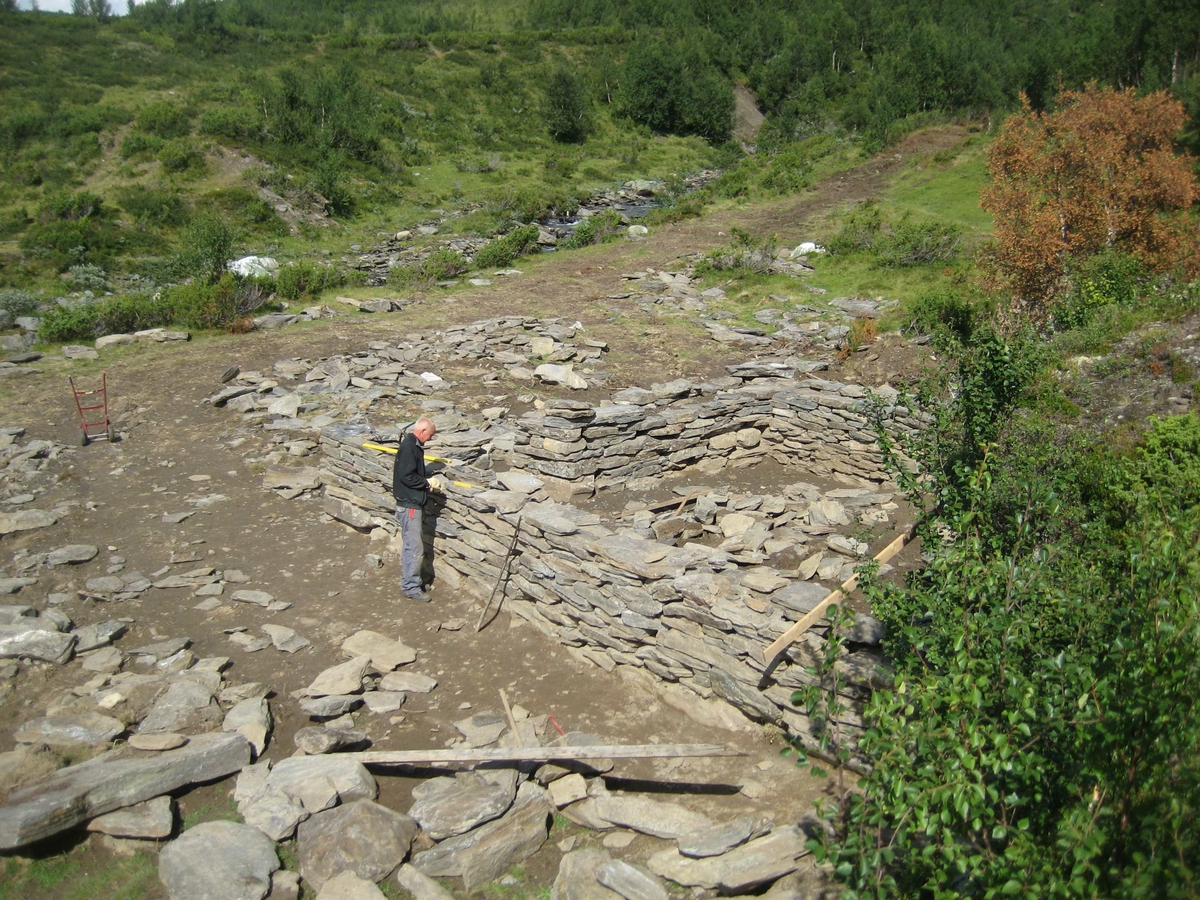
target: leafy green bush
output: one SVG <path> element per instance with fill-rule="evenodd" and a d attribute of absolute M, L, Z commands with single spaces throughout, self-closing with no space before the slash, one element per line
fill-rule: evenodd
<path fill-rule="evenodd" d="M 227 264 L 233 257 L 233 248 L 239 237 L 238 231 L 222 217 L 212 213 L 206 213 L 196 217 L 182 235 L 182 248 L 178 256 L 180 270 L 210 284 L 217 282 L 225 274 Z"/>
<path fill-rule="evenodd" d="M 217 107 L 203 112 L 198 128 L 202 133 L 215 136 L 243 139 L 258 133 L 260 129 L 260 120 L 256 111 L 242 107 Z"/>
<path fill-rule="evenodd" d="M 566 249 L 572 249 L 606 242 L 618 238 L 624 229 L 620 213 L 610 209 L 584 219 L 574 229 L 568 238 L 560 242 L 559 246 Z"/>
<path fill-rule="evenodd" d="M 539 230 L 538 225 L 530 224 L 515 229 L 508 234 L 493 240 L 483 247 L 474 257 L 473 263 L 476 268 L 499 268 L 509 266 L 514 260 L 537 250 Z"/>
<path fill-rule="evenodd" d="M 157 153 L 157 157 L 162 166 L 169 171 L 178 172 L 202 169 L 204 165 L 204 156 L 200 149 L 191 139 L 183 138 L 166 142 Z"/>
<path fill-rule="evenodd" d="M 183 201 L 177 192 L 166 190 L 148 188 L 141 185 L 136 185 L 120 190 L 117 194 L 117 202 L 139 225 L 179 226 L 185 224 L 188 218 L 188 211 Z"/>
<path fill-rule="evenodd" d="M 166 139 L 183 137 L 190 133 L 191 127 L 190 121 L 191 117 L 185 109 L 169 101 L 152 102 L 137 113 L 137 122 L 139 129 L 143 132 Z"/>
<path fill-rule="evenodd" d="M 565 143 L 577 143 L 585 139 L 590 129 L 588 113 L 588 101 L 584 79 L 563 64 L 555 67 L 546 83 L 543 116 L 547 129 L 554 140 Z"/>
<path fill-rule="evenodd" d="M 38 220 L 44 222 L 55 220 L 79 220 L 100 216 L 104 210 L 102 197 L 89 191 L 83 191 L 74 194 L 59 193 L 48 196 L 39 208 L 37 216 Z"/>
<path fill-rule="evenodd" d="M 110 289 L 110 285 L 105 270 L 98 266 L 87 264 L 81 264 L 70 267 L 67 273 L 67 280 L 73 290 L 80 291 L 90 290 L 96 293 L 101 293 Z"/>
<path fill-rule="evenodd" d="M 960 292 L 946 290 L 922 294 L 909 306 L 906 325 L 927 334 L 933 335 L 943 347 L 947 341 L 960 344 L 967 344 L 973 335 L 979 316 L 979 309 Z"/>
<path fill-rule="evenodd" d="M 90 341 L 107 334 L 126 333 L 172 324 L 173 318 L 171 304 L 164 292 L 156 293 L 135 293 L 69 306 L 53 306 L 45 311 L 39 335 L 40 340 L 55 343 L 74 341 Z"/>
<path fill-rule="evenodd" d="M 732 272 L 740 276 L 767 273 L 775 261 L 777 242 L 774 235 L 757 237 L 736 226 L 731 226 L 731 240 L 728 248 L 712 251 L 696 265 L 696 274 L 703 275 L 719 272 L 726 273 Z"/>
<path fill-rule="evenodd" d="M 465 258 L 461 253 L 448 249 L 444 249 L 433 252 L 422 264 L 421 270 L 424 277 L 432 281 L 439 281 L 454 277 L 467 271 L 469 267 Z"/>
<path fill-rule="evenodd" d="M 144 153 L 155 154 L 164 147 L 165 141 L 161 138 L 153 135 L 149 135 L 135 131 L 127 135 L 122 141 L 119 152 L 122 159 L 127 160 Z"/>
<path fill-rule="evenodd" d="M 299 301 L 302 297 L 319 295 L 323 291 L 341 287 L 346 283 L 346 276 L 341 270 L 335 267 L 320 266 L 308 261 L 300 261 L 293 265 L 284 266 L 279 270 L 276 280 L 276 289 L 280 298 L 289 301 Z"/>
<path fill-rule="evenodd" d="M 869 202 L 858 207 L 847 216 L 840 229 L 826 244 L 828 250 L 835 255 L 848 254 L 860 251 L 871 251 L 878 241 L 883 230 L 884 224 L 882 213 L 873 203 Z"/>
<path fill-rule="evenodd" d="M 27 290 L 15 289 L 0 290 L 0 308 L 8 311 L 14 319 L 18 317 L 36 315 L 39 305 L 39 296 Z"/>

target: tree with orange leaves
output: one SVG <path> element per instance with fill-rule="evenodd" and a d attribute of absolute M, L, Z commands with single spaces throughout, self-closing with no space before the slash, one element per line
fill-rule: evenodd
<path fill-rule="evenodd" d="M 1023 112 L 1008 119 L 988 154 L 992 185 L 983 192 L 981 205 L 995 217 L 995 241 L 989 259 L 995 273 L 1014 293 L 1014 308 L 1036 319 L 1043 318 L 1073 261 L 1110 248 L 1131 254 L 1155 270 L 1175 265 L 1184 250 L 1187 210 L 1200 193 L 1188 156 L 1176 154 L 1172 141 L 1187 117 L 1183 106 L 1164 90 L 1140 97 L 1133 91 L 1098 87 L 1093 82 L 1082 91 L 1060 91 L 1053 112 L 1035 113 L 1022 96 Z"/>

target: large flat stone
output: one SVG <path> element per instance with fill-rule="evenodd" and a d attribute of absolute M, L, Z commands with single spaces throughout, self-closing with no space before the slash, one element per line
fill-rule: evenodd
<path fill-rule="evenodd" d="M 317 813 L 299 825 L 297 843 L 300 860 L 300 873 L 305 882 L 319 890 L 324 883 L 341 872 L 350 871 L 371 882 L 379 882 L 397 868 L 407 856 L 419 828 L 412 818 L 367 800 L 360 800 L 333 809 Z"/>
<path fill-rule="evenodd" d="M 170 836 L 174 826 L 174 800 L 168 796 L 163 796 L 100 816 L 88 823 L 87 830 L 116 837 L 142 839 L 162 839 Z"/>
<path fill-rule="evenodd" d="M 642 833 L 669 840 L 673 840 L 696 831 L 711 827 L 712 823 L 708 817 L 677 804 L 651 800 L 643 797 L 628 797 L 609 794 L 595 797 L 594 810 L 598 816 L 616 825 L 620 825 Z"/>
<path fill-rule="evenodd" d="M 597 872 L 604 866 L 612 862 L 608 853 L 598 849 L 589 848 L 573 851 L 565 854 L 560 861 L 559 871 L 551 889 L 550 900 L 619 900 L 620 895 L 599 883 L 597 879 Z"/>
<path fill-rule="evenodd" d="M 345 871 L 328 880 L 317 893 L 315 900 L 386 900 L 385 894 L 370 880 L 362 878 L 350 871 Z"/>
<path fill-rule="evenodd" d="M 334 756 L 313 756 L 309 757 L 292 757 L 281 761 L 274 766 L 266 780 L 266 788 L 278 790 L 292 797 L 303 797 L 309 782 L 327 779 L 343 803 L 359 799 L 374 800 L 379 790 L 375 780 L 362 764 L 351 758 Z"/>
<path fill-rule="evenodd" d="M 441 777 L 422 782 L 413 789 L 414 802 L 408 813 L 436 841 L 462 834 L 483 823 L 498 818 L 512 805 L 516 792 L 514 770 L 499 770 L 493 773 L 462 772 L 452 777 Z"/>
<path fill-rule="evenodd" d="M 400 666 L 413 662 L 416 658 L 416 653 L 413 649 L 398 641 L 373 631 L 362 630 L 348 638 L 342 644 L 342 651 L 354 657 L 368 656 L 372 667 L 382 673 L 390 672 Z M 350 693 L 350 691 L 339 691 L 338 693 Z"/>
<path fill-rule="evenodd" d="M 416 900 L 454 900 L 453 895 L 434 880 L 410 864 L 404 864 L 397 869 L 394 881 Z"/>
<path fill-rule="evenodd" d="M 216 821 L 198 824 L 162 849 L 159 858 L 159 875 L 171 900 L 260 900 L 270 890 L 272 873 L 280 867 L 273 842 L 257 828 L 229 821 Z"/>
<path fill-rule="evenodd" d="M 19 658 L 26 657 L 56 664 L 63 664 L 71 659 L 76 639 L 74 634 L 64 634 L 54 630 L 45 630 L 45 624 L 41 623 L 40 627 L 32 626 L 38 619 L 30 619 L 31 625 L 18 624 L 10 625 L 0 625 L 0 658 Z"/>
<path fill-rule="evenodd" d="M 667 891 L 660 881 L 652 875 L 622 860 L 615 860 L 601 866 L 596 873 L 598 883 L 617 893 L 626 900 L 668 900 Z"/>
<path fill-rule="evenodd" d="M 552 808 L 544 790 L 526 781 L 521 787 L 513 805 L 504 817 L 487 823 L 471 831 L 444 841 L 433 848 L 416 855 L 413 864 L 427 875 L 435 877 L 462 876 L 467 892 L 497 877 L 511 866 L 529 857 L 541 847 L 547 837 Z"/>
<path fill-rule="evenodd" d="M 806 836 L 798 827 L 790 826 L 736 848 L 722 855 L 700 859 L 692 859 L 684 856 L 674 848 L 653 855 L 648 861 L 648 866 L 655 874 L 686 886 L 717 889 L 724 893 L 738 893 L 758 885 L 775 880 L 795 870 L 798 866 L 797 860 L 810 852 L 805 848 Z"/>
<path fill-rule="evenodd" d="M 179 749 L 144 756 L 125 748 L 109 752 L 86 762 L 60 770 L 41 783 L 11 793 L 8 806 L 0 808 L 0 849 L 11 849 L 55 834 L 88 819 L 159 796 L 186 785 L 210 781 L 237 772 L 250 761 L 250 746 L 240 734 L 211 734 L 198 736 Z"/>
<path fill-rule="evenodd" d="M 27 721 L 18 728 L 14 735 L 17 742 L 27 744 L 44 743 L 54 747 L 91 746 L 106 744 L 124 732 L 126 727 L 119 719 L 94 712 L 70 713 L 63 712 Z"/>
<path fill-rule="evenodd" d="M 185 679 L 173 683 L 163 695 L 156 700 L 152 709 L 139 725 L 138 731 L 142 733 L 163 732 L 176 732 L 185 733 L 208 730 L 221 722 L 224 714 L 210 690 L 196 681 Z"/>
<path fill-rule="evenodd" d="M 327 669 L 320 673 L 308 687 L 305 692 L 311 697 L 334 695 L 356 694 L 362 692 L 362 678 L 371 662 L 371 656 L 363 654 L 339 665 Z"/>

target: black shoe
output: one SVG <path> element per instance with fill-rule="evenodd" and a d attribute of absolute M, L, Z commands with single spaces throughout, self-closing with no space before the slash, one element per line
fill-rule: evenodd
<path fill-rule="evenodd" d="M 431 601 L 431 598 L 429 594 L 422 590 L 418 590 L 410 592 L 405 592 L 404 596 L 409 599 L 418 602 L 426 603 Z"/>

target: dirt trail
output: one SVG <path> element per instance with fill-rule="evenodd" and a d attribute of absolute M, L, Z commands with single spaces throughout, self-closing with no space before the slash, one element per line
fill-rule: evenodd
<path fill-rule="evenodd" d="M 133 621 L 119 646 L 132 648 L 161 638 L 190 637 L 197 656 L 231 656 L 230 681 L 264 681 L 274 688 L 275 735 L 267 756 L 276 760 L 293 753 L 292 734 L 308 722 L 288 695 L 340 658 L 340 641 L 363 627 L 399 637 L 420 652 L 410 669 L 436 676 L 440 686 L 426 697 L 412 697 L 396 718 L 359 714 L 358 723 L 382 750 L 441 746 L 456 734 L 451 722 L 475 712 L 499 709 L 498 688 L 534 714 L 552 713 L 564 729 L 596 732 L 623 743 L 719 741 L 734 744 L 748 756 L 732 759 L 622 763 L 617 774 L 689 794 L 683 801 L 718 818 L 755 811 L 794 821 L 808 809 L 826 783 L 792 771 L 775 736 L 749 724 L 739 733 L 706 730 L 666 703 L 656 691 L 578 662 L 566 650 L 503 614 L 479 636 L 472 629 L 477 613 L 472 600 L 434 586 L 434 603 L 419 606 L 399 598 L 396 561 L 375 570 L 366 558 L 385 549 L 322 515 L 317 497 L 286 501 L 262 490 L 259 459 L 270 447 L 266 433 L 243 425 L 238 414 L 203 404 L 227 365 L 267 371 L 278 358 L 320 356 L 363 349 L 368 341 L 505 314 L 553 314 L 581 320 L 609 339 L 625 364 L 609 363 L 620 386 L 665 380 L 673 337 L 633 306 L 603 310 L 596 301 L 620 290 L 625 269 L 672 267 L 682 256 L 725 243 L 722 233 L 733 224 L 798 242 L 813 218 L 846 203 L 870 198 L 911 153 L 933 153 L 962 139 L 961 129 L 941 129 L 912 137 L 898 149 L 820 185 L 805 195 L 657 229 L 646 242 L 620 242 L 575 255 L 548 256 L 527 266 L 527 275 L 445 299 L 433 297 L 408 312 L 369 319 L 347 318 L 243 336 L 199 339 L 185 346 L 137 346 L 105 363 L 126 440 L 79 449 L 56 463 L 59 482 L 33 504 L 43 509 L 68 500 L 79 505 L 53 528 L 7 536 L 0 544 L 0 564 L 7 565 L 20 550 L 44 551 L 71 543 L 97 544 L 101 555 L 75 570 L 41 570 L 38 584 L 12 600 L 40 605 L 51 591 L 73 591 L 121 556 L 129 569 L 155 573 L 175 554 L 193 553 L 200 561 L 170 567 L 175 573 L 200 565 L 242 569 L 255 587 L 295 605 L 279 614 L 228 601 L 212 613 L 200 612 L 186 591 L 154 591 L 112 607 L 73 601 L 64 608 L 80 624 L 127 616 Z M 25 425 L 29 436 L 73 444 L 77 431 L 65 360 L 46 359 L 42 375 L 0 384 L 0 425 Z M 0 750 L 10 749 L 9 734 L 65 689 L 87 680 L 75 664 L 57 669 L 38 666 L 17 676 L 16 693 L 0 706 Z M 270 648 L 249 655 L 228 641 L 225 630 L 244 627 L 255 633 L 265 621 L 294 627 L 314 645 L 289 657 Z M 529 884 L 546 886 L 554 879 L 560 833 L 526 867 Z M 714 344 L 691 364 L 700 367 L 742 360 L 752 354 Z M 184 809 L 227 803 L 227 783 L 184 796 Z M 411 781 L 385 777 L 382 802 L 406 810 Z M 225 496 L 178 525 L 165 524 L 162 514 L 194 509 L 187 501 L 214 494 Z M 506 388 L 482 385 L 464 373 L 452 395 L 456 401 Z M 639 836 L 624 858 L 642 860 L 661 843 Z"/>

